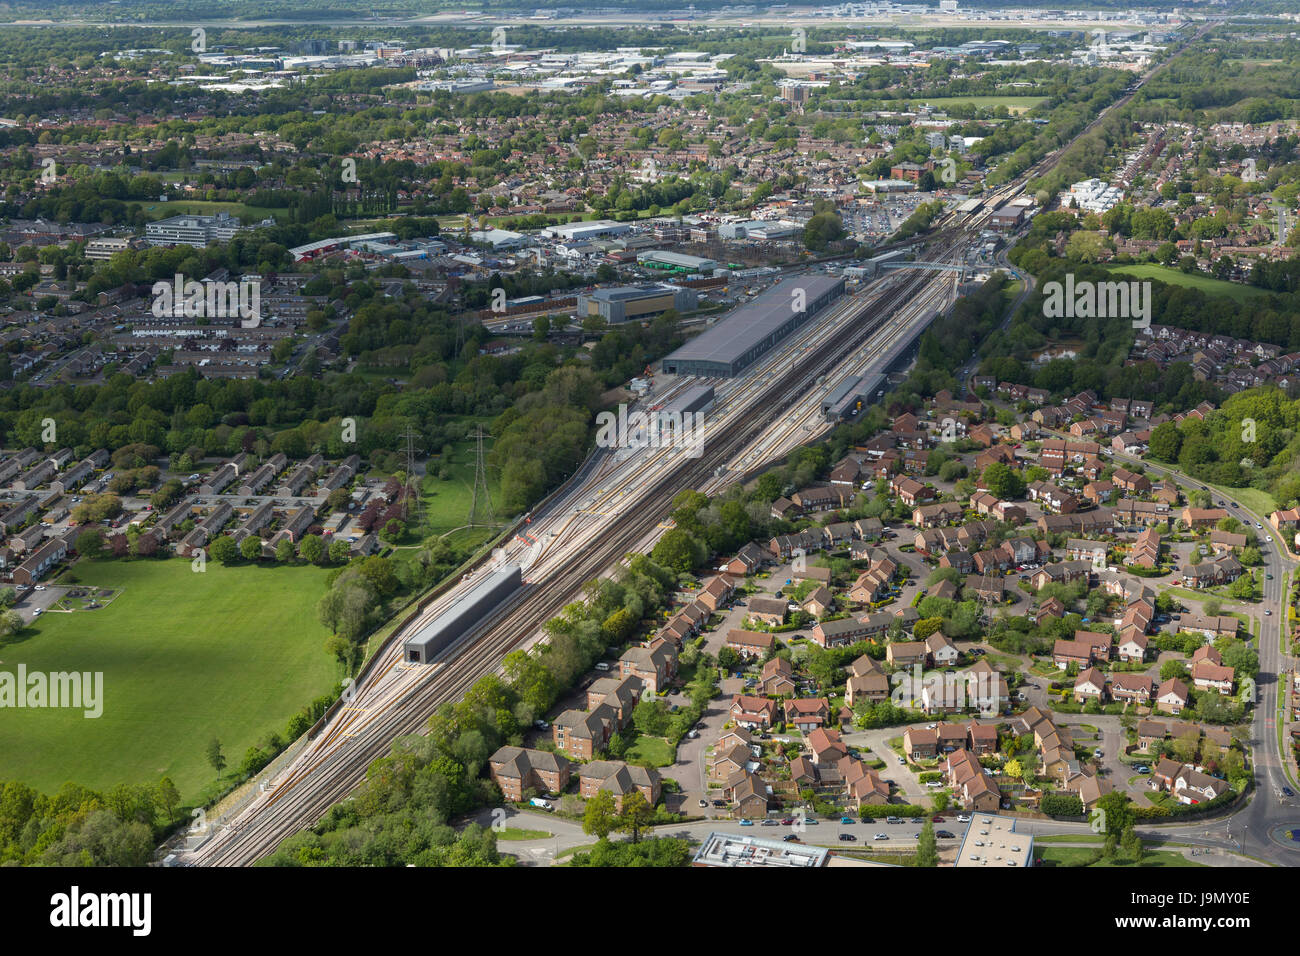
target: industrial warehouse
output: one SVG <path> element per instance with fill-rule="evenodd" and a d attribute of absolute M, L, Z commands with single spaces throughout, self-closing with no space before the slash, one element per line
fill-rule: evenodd
<path fill-rule="evenodd" d="M 517 564 L 510 564 L 491 571 L 465 595 L 459 598 L 403 643 L 403 657 L 407 662 L 427 664 L 454 642 L 486 623 L 500 605 L 513 595 L 522 585 L 521 567 Z"/>
<path fill-rule="evenodd" d="M 664 373 L 712 377 L 734 377 L 774 346 L 845 293 L 843 278 L 827 276 L 799 276 L 782 281 L 747 304 L 738 308 L 715 325 L 665 358 L 662 365 Z M 803 310 L 794 310 L 801 297 L 803 301 Z"/>
<path fill-rule="evenodd" d="M 675 309 L 680 313 L 692 311 L 698 306 L 697 294 L 693 289 L 664 284 L 641 285 L 599 289 L 577 296 L 576 310 L 579 319 L 598 316 L 609 325 L 660 314 L 670 309 Z"/>

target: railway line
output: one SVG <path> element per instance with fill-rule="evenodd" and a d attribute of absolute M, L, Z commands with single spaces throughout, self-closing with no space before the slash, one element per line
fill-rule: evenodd
<path fill-rule="evenodd" d="M 677 449 L 655 449 L 646 460 L 617 462 L 611 454 L 591 464 L 593 476 L 609 486 L 599 490 L 588 508 L 574 508 L 573 500 L 591 495 L 578 489 L 558 500 L 547 513 L 534 518 L 533 526 L 552 521 L 558 534 L 542 536 L 525 567 L 530 584 L 487 616 L 476 637 L 454 646 L 433 665 L 410 665 L 401 661 L 402 633 L 392 636 L 364 682 L 336 716 L 240 815 L 216 828 L 208 841 L 188 856 L 195 865 L 247 866 L 273 850 L 283 839 L 314 822 L 361 782 L 370 763 L 386 754 L 394 738 L 419 731 L 438 706 L 457 699 L 481 676 L 498 668 L 504 655 L 537 632 L 584 584 L 621 560 L 635 545 L 656 533 L 679 490 L 714 483 L 715 471 L 737 457 L 769 427 L 771 415 L 783 415 L 804 396 L 806 385 L 854 356 L 866 336 L 875 335 L 894 313 L 917 299 L 936 278 L 934 273 L 911 273 L 885 279 L 879 294 L 841 300 L 816 331 L 822 341 L 818 348 L 801 348 L 788 358 L 778 355 L 745 379 L 736 380 L 725 399 L 732 412 L 708 431 L 700 458 L 672 455 Z M 966 229 L 955 227 L 931 236 L 942 244 L 940 255 L 950 255 Z M 580 519 L 616 504 L 620 504 L 618 520 L 590 525 Z M 439 601 L 404 630 L 419 628 L 446 605 Z M 869 325 L 860 321 L 868 311 L 877 312 Z M 742 413 L 751 407 L 764 410 L 760 417 Z"/>
<path fill-rule="evenodd" d="M 361 686 L 349 689 L 350 700 L 290 764 L 231 822 L 219 825 L 205 843 L 186 857 L 196 865 L 247 866 L 274 850 L 282 840 L 319 819 L 331 805 L 345 798 L 364 778 L 370 763 L 388 752 L 395 737 L 418 732 L 441 704 L 459 699 L 481 675 L 496 670 L 507 653 L 530 638 L 590 580 L 618 563 L 630 549 L 660 534 L 673 497 L 684 488 L 715 488 L 737 479 L 737 460 L 751 472 L 784 448 L 811 440 L 800 434 L 819 406 L 816 396 L 808 409 L 799 408 L 817 378 L 859 364 L 888 346 L 903 326 L 884 328 L 898 312 L 927 301 L 949 277 L 917 271 L 892 275 L 870 292 L 839 301 L 740 379 L 729 380 L 720 387 L 717 408 L 723 415 L 706 432 L 702 455 L 692 459 L 669 447 L 620 460 L 616 452 L 600 451 L 582 465 L 573 487 L 534 518 L 531 527 L 556 526 L 523 550 L 527 585 L 488 615 L 476 635 L 454 646 L 432 665 L 411 665 L 401 660 L 403 634 L 426 624 L 452 599 L 446 595 L 389 640 Z M 991 192 L 983 210 L 959 222 L 951 213 L 925 238 L 935 246 L 929 257 L 941 261 L 960 253 L 997 207 L 1023 189 L 1023 179 Z M 666 401 L 684 387 L 680 381 L 655 398 Z M 745 460 L 744 454 L 757 443 L 759 451 Z"/>

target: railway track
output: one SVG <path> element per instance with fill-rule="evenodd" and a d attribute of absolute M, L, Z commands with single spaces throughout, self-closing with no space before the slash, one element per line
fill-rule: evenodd
<path fill-rule="evenodd" d="M 504 656 L 559 612 L 587 582 L 621 560 L 639 542 L 654 532 L 680 490 L 709 483 L 718 467 L 726 465 L 768 428 L 772 419 L 796 404 L 807 383 L 840 365 L 897 310 L 915 298 L 936 277 L 929 273 L 901 275 L 892 288 L 873 303 L 862 302 L 852 309 L 858 312 L 831 332 L 819 349 L 807 352 L 760 389 L 750 403 L 764 414 L 738 417 L 719 433 L 710 435 L 700 458 L 675 461 L 626 515 L 557 572 L 537 580 L 489 615 L 476 638 L 452 649 L 433 665 L 404 665 L 400 660 L 401 636 L 394 635 L 387 652 L 390 659 L 373 673 L 366 686 L 386 686 L 361 706 L 343 708 L 338 719 L 311 743 L 309 753 L 276 785 L 263 802 L 252 806 L 252 819 L 239 819 L 216 833 L 194 856 L 198 865 L 247 866 L 274 850 L 282 840 L 316 821 L 360 784 L 371 762 L 387 754 L 395 737 L 418 732 L 440 705 L 460 698 L 478 678 L 498 668 Z M 963 239 L 964 228 L 952 226 L 930 235 L 942 244 L 937 256 L 950 255 Z M 880 313 L 865 325 L 860 320 L 869 310 Z"/>

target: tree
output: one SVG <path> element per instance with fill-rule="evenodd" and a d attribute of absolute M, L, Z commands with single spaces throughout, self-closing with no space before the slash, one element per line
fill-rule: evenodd
<path fill-rule="evenodd" d="M 915 860 L 918 867 L 938 867 L 938 854 L 936 837 L 932 820 L 926 820 L 919 835 Z"/>
<path fill-rule="evenodd" d="M 239 557 L 239 549 L 232 538 L 228 536 L 219 536 L 209 545 L 208 552 L 212 559 L 228 565 L 234 562 Z"/>
<path fill-rule="evenodd" d="M 1118 836 L 1126 829 L 1132 826 L 1135 816 L 1130 799 L 1127 794 L 1121 791 L 1113 791 L 1098 799 L 1094 813 L 1101 811 L 1100 820 L 1107 836 Z"/>
<path fill-rule="evenodd" d="M 169 822 L 175 823 L 175 808 L 179 805 L 181 797 L 179 792 L 172 780 L 168 777 L 164 777 L 156 787 L 156 802 L 168 812 Z"/>
<path fill-rule="evenodd" d="M 318 564 L 325 552 L 325 547 L 322 539 L 319 535 L 308 534 L 303 537 L 299 546 L 299 554 L 303 559 L 312 564 Z"/>
<path fill-rule="evenodd" d="M 990 493 L 1003 500 L 1009 500 L 1021 497 L 1025 494 L 1025 484 L 1020 475 L 1004 463 L 1000 462 L 993 462 L 985 468 L 982 478 Z"/>
<path fill-rule="evenodd" d="M 292 541 L 287 537 L 281 539 L 277 545 L 275 553 L 276 561 L 282 563 L 286 563 L 294 558 L 294 547 Z"/>
<path fill-rule="evenodd" d="M 245 560 L 252 561 L 259 559 L 262 553 L 262 541 L 257 535 L 253 534 L 246 537 L 240 542 L 239 547 L 240 554 Z"/>
<path fill-rule="evenodd" d="M 1245 600 L 1253 600 L 1256 595 L 1256 588 L 1253 573 L 1246 572 L 1240 576 L 1229 585 L 1229 595 L 1234 598 Z"/>
<path fill-rule="evenodd" d="M 328 551 L 330 563 L 335 564 L 343 564 L 347 562 L 351 553 L 349 543 L 345 540 L 335 540 L 330 543 Z"/>
<path fill-rule="evenodd" d="M 1126 859 L 1135 863 L 1141 860 L 1143 853 L 1143 844 L 1141 839 L 1136 833 L 1134 829 L 1130 824 L 1121 834 L 1120 843 L 1122 854 Z"/>
<path fill-rule="evenodd" d="M 619 829 L 631 835 L 633 844 L 639 842 L 641 831 L 650 825 L 654 816 L 654 810 L 640 790 L 633 790 L 623 797 L 622 806 L 619 817 Z"/>
<path fill-rule="evenodd" d="M 23 630 L 25 623 L 21 615 L 17 611 L 9 610 L 0 615 L 0 638 L 7 638 L 19 633 Z"/>
<path fill-rule="evenodd" d="M 1173 422 L 1164 422 L 1157 426 L 1152 431 L 1148 446 L 1151 456 L 1159 460 L 1170 463 L 1178 461 L 1182 443 L 1182 434 Z"/>
<path fill-rule="evenodd" d="M 1161 664 L 1160 673 L 1160 677 L 1161 681 L 1165 681 L 1175 678 L 1181 679 L 1185 678 L 1187 673 L 1185 665 L 1183 661 L 1176 659 L 1170 659 Z"/>
<path fill-rule="evenodd" d="M 618 813 L 613 795 L 608 791 L 602 790 L 587 801 L 583 817 L 583 832 L 604 840 L 619 824 Z"/>
<path fill-rule="evenodd" d="M 208 744 L 206 748 L 206 758 L 208 762 L 218 774 L 223 770 L 226 765 L 226 761 L 222 751 L 222 746 L 220 742 L 217 738 L 213 738 Z"/>
<path fill-rule="evenodd" d="M 79 533 L 76 539 L 75 548 L 78 554 L 87 559 L 93 559 L 101 556 L 104 551 L 104 537 L 102 529 L 95 527 L 89 527 Z"/>

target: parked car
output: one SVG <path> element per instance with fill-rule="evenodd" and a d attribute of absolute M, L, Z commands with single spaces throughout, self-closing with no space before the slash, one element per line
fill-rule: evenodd
<path fill-rule="evenodd" d="M 711 804 L 716 808 L 722 809 L 726 807 L 726 801 L 719 799 L 714 799 Z"/>
<path fill-rule="evenodd" d="M 857 838 L 855 834 L 849 833 L 839 833 L 838 840 L 846 842 L 856 842 Z"/>
<path fill-rule="evenodd" d="M 844 816 L 840 818 L 841 825 L 853 825 L 857 822 L 854 817 Z"/>
<path fill-rule="evenodd" d="M 957 817 L 957 821 L 960 823 L 969 823 L 971 820 L 971 816 L 968 814 L 962 814 Z"/>
<path fill-rule="evenodd" d="M 790 834 L 786 834 L 783 838 L 785 842 L 800 842 L 800 837 L 796 834 L 792 833 Z"/>
<path fill-rule="evenodd" d="M 771 819 L 766 819 L 762 821 L 761 826 L 767 827 L 770 826 L 775 826 L 779 825 L 778 821 Z"/>
<path fill-rule="evenodd" d="M 885 833 L 876 833 L 873 838 L 873 839 L 877 841 L 884 840 L 889 840 L 889 835 Z"/>
<path fill-rule="evenodd" d="M 698 806 L 701 808 L 707 809 L 709 805 L 708 801 L 702 798 L 698 800 Z"/>
<path fill-rule="evenodd" d="M 743 827 L 750 827 L 754 826 L 753 820 L 748 819 L 741 819 L 738 824 Z"/>
<path fill-rule="evenodd" d="M 1141 765 L 1136 768 L 1138 774 L 1146 774 L 1150 773 L 1151 768 L 1147 765 Z"/>

